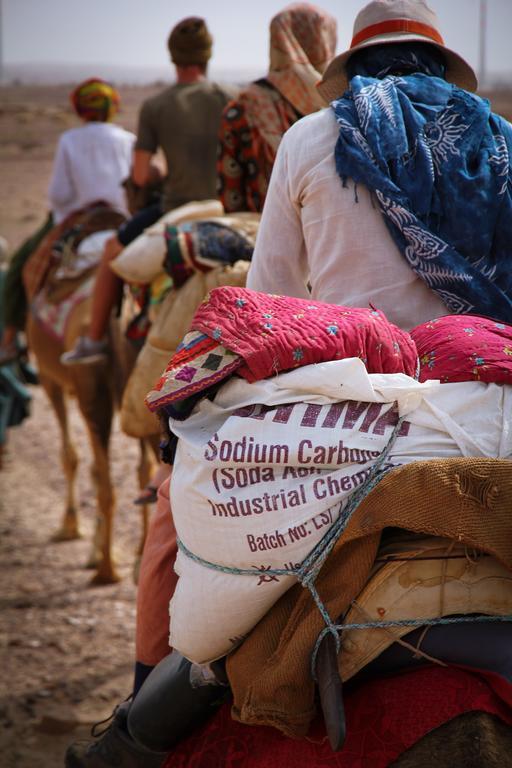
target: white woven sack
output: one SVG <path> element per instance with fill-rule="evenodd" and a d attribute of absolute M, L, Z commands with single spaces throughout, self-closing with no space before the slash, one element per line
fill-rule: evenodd
<path fill-rule="evenodd" d="M 402 374 L 368 375 L 361 360 L 352 359 L 310 366 L 254 384 L 235 377 L 219 391 L 213 402 L 204 399 L 185 422 L 171 421 L 171 429 L 180 437 L 171 483 L 171 507 L 178 535 L 189 550 L 202 558 L 229 567 L 260 569 L 261 576 L 233 575 L 209 569 L 180 552 L 175 566 L 180 578 L 171 605 L 170 645 L 197 663 L 204 663 L 228 653 L 295 581 L 294 577 L 265 575 L 267 568 L 281 568 L 300 563 L 337 518 L 341 506 L 361 484 L 389 439 L 397 415 L 392 402 L 397 401 L 407 421 L 391 452 L 388 464 L 395 465 L 428 458 L 466 455 L 512 457 L 512 437 L 505 427 L 512 403 L 511 388 L 474 382 L 439 386 L 437 381 L 420 384 Z"/>

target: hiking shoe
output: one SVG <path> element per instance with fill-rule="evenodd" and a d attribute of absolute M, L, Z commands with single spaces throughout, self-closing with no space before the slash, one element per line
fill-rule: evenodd
<path fill-rule="evenodd" d="M 131 702 L 124 702 L 115 709 L 111 717 L 106 721 L 94 725 L 90 733 L 96 738 L 95 742 L 75 742 L 68 747 L 65 756 L 65 768 L 138 768 L 161 768 L 166 759 L 166 754 L 152 752 L 136 744 L 129 734 L 126 727 L 127 716 Z M 98 731 L 98 725 L 111 721 L 103 731 Z"/>
<path fill-rule="evenodd" d="M 158 488 L 153 485 L 149 484 L 144 489 L 142 493 L 135 499 L 134 498 L 133 504 L 141 506 L 156 503 L 158 498 Z"/>
<path fill-rule="evenodd" d="M 99 341 L 93 340 L 86 336 L 79 336 L 73 348 L 61 355 L 60 360 L 63 365 L 84 365 L 102 362 L 107 360 L 108 345 L 106 341 Z"/>

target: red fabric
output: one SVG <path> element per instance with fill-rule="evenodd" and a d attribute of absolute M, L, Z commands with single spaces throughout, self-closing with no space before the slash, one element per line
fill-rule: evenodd
<path fill-rule="evenodd" d="M 196 312 L 191 327 L 204 333 L 242 357 L 245 363 L 236 371 L 251 383 L 300 366 L 352 357 L 362 358 L 369 373 L 390 373 L 403 372 L 412 376 L 416 373 L 417 357 L 416 347 L 408 333 L 391 324 L 381 312 L 369 309 L 346 307 L 284 296 L 269 295 L 243 288 L 233 287 L 220 287 L 211 291 L 207 299 Z"/>
<path fill-rule="evenodd" d="M 420 361 L 420 381 L 431 379 L 439 379 L 444 383 L 477 380 L 485 382 L 504 383 L 512 384 L 512 326 L 475 315 L 451 315 L 438 318 L 416 327 L 409 332 L 416 344 Z"/>
<path fill-rule="evenodd" d="M 381 22 L 368 26 L 357 33 L 353 38 L 351 42 L 351 48 L 379 35 L 396 32 L 421 35 L 431 39 L 444 46 L 444 40 L 438 31 L 433 27 L 424 23 L 409 19 L 391 19 L 386 21 Z"/>
<path fill-rule="evenodd" d="M 337 753 L 332 752 L 321 721 L 316 722 L 307 740 L 290 740 L 274 729 L 243 725 L 231 720 L 229 705 L 225 705 L 207 724 L 179 745 L 166 762 L 164 768 L 279 768 L 384 768 L 431 730 L 465 712 L 479 710 L 495 715 L 512 725 L 512 686 L 496 675 L 455 668 L 442 668 L 434 666 L 417 669 L 391 678 L 364 682 L 345 696 L 347 736 L 343 749 Z"/>
<path fill-rule="evenodd" d="M 177 553 L 176 533 L 172 517 L 169 498 L 169 479 L 159 487 L 157 506 L 150 523 L 140 566 L 137 595 L 136 648 L 136 660 L 150 666 L 155 665 L 170 652 L 168 639 L 169 635 L 169 602 L 175 590 L 178 578 L 174 570 L 174 564 Z"/>

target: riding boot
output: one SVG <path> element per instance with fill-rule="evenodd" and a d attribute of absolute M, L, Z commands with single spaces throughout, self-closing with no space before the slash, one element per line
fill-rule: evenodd
<path fill-rule="evenodd" d="M 137 744 L 131 737 L 126 726 L 127 718 L 132 702 L 123 702 L 114 711 L 111 722 L 104 731 L 97 733 L 97 726 L 93 726 L 92 733 L 96 740 L 92 742 L 75 742 L 68 747 L 65 756 L 65 768 L 161 768 L 166 758 L 166 753 L 155 753 Z"/>
<path fill-rule="evenodd" d="M 161 752 L 169 752 L 178 742 L 209 717 L 224 700 L 229 692 L 226 681 L 218 682 L 220 675 L 213 676 L 208 683 L 203 679 L 199 680 L 193 676 L 201 668 L 187 660 L 179 652 L 174 651 L 158 663 L 146 679 L 133 702 L 128 714 L 127 727 L 134 741 L 150 750 Z"/>

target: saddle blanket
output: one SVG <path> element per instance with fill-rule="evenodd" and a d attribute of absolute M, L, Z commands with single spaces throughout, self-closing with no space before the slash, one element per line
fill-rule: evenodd
<path fill-rule="evenodd" d="M 31 311 L 34 317 L 43 327 L 46 331 L 58 341 L 62 343 L 65 339 L 70 316 L 74 308 L 92 295 L 95 279 L 95 275 L 91 275 L 70 295 L 63 300 L 57 303 L 51 303 L 48 299 L 46 286 L 43 287 L 33 300 L 31 306 Z"/>

